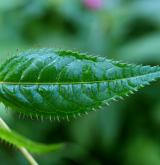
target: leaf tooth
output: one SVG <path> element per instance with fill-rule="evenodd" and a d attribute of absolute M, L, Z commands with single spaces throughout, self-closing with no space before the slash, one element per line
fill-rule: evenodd
<path fill-rule="evenodd" d="M 110 99 L 113 101 L 119 101 L 115 98 Z"/>
<path fill-rule="evenodd" d="M 63 120 L 65 120 L 65 117 L 60 118 Z"/>
<path fill-rule="evenodd" d="M 150 83 L 148 82 L 146 82 L 145 85 L 150 85 Z M 153 80 L 152 79 L 152 81 L 153 81 Z"/>
<path fill-rule="evenodd" d="M 133 91 L 129 91 L 130 94 L 134 94 L 134 92 Z"/>
<path fill-rule="evenodd" d="M 66 115 L 67 122 L 68 121 L 70 121 L 68 115 Z"/>
<path fill-rule="evenodd" d="M 132 90 L 136 91 L 134 92 L 137 92 L 139 90 L 136 88 Z"/>
<path fill-rule="evenodd" d="M 81 113 L 78 113 L 78 116 L 81 117 L 82 117 Z"/>
<path fill-rule="evenodd" d="M 20 111 L 18 118 L 20 119 L 22 114 Z"/>
<path fill-rule="evenodd" d="M 121 96 L 119 96 L 119 99 L 123 100 L 125 99 Z"/>
<path fill-rule="evenodd" d="M 144 88 L 144 85 L 140 85 L 141 88 Z"/>
<path fill-rule="evenodd" d="M 106 100 L 105 105 L 109 106 L 109 102 L 107 101 Z"/>
<path fill-rule="evenodd" d="M 26 115 L 25 116 L 25 112 L 24 114 L 23 112 L 22 119 L 24 119 Z"/>
<path fill-rule="evenodd" d="M 1 138 L 0 140 L 1 142 L 2 143 L 10 148 L 13 148 L 14 146 L 14 145 L 8 142 L 4 139 Z"/>
<path fill-rule="evenodd" d="M 55 117 L 54 115 L 53 120 L 56 121 L 56 116 Z"/>
<path fill-rule="evenodd" d="M 92 111 L 96 111 L 96 109 L 94 108 L 92 108 Z"/>
<path fill-rule="evenodd" d="M 88 115 L 88 112 L 85 112 L 86 115 Z"/>
<path fill-rule="evenodd" d="M 33 119 L 32 114 L 30 112 L 30 117 L 32 121 Z"/>
<path fill-rule="evenodd" d="M 9 108 L 6 104 L 5 109 L 8 113 Z"/>
<path fill-rule="evenodd" d="M 36 114 L 36 118 L 38 121 L 39 118 L 37 112 Z"/>
<path fill-rule="evenodd" d="M 73 118 L 76 119 L 77 119 L 77 117 L 74 113 Z"/>
<path fill-rule="evenodd" d="M 103 106 L 98 106 L 98 109 L 101 109 L 102 107 Z"/>
<path fill-rule="evenodd" d="M 42 117 L 40 117 L 42 122 L 44 121 L 43 115 L 40 116 Z"/>
<path fill-rule="evenodd" d="M 58 115 L 56 117 L 58 122 L 60 122 L 60 119 Z"/>
<path fill-rule="evenodd" d="M 52 120 L 52 116 L 50 114 L 49 119 L 51 122 Z"/>
<path fill-rule="evenodd" d="M 153 82 L 154 82 L 157 80 L 155 79 L 150 80 Z"/>

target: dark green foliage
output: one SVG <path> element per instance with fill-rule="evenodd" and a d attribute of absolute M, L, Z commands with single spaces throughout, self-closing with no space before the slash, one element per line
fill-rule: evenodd
<path fill-rule="evenodd" d="M 24 48 L 47 47 L 61 48 L 65 50 L 80 50 L 89 54 L 100 55 L 110 59 L 121 60 L 131 63 L 155 66 L 160 64 L 160 0 L 105 0 L 102 9 L 94 11 L 86 8 L 82 4 L 84 0 L 51 0 L 47 1 L 41 0 L 0 0 L 0 66 L 9 57 L 17 54 L 17 50 L 23 50 Z M 51 165 L 55 164 L 66 165 L 76 164 L 91 165 L 101 165 L 105 164 L 118 165 L 160 165 L 160 87 L 159 80 L 146 87 L 122 101 L 115 102 L 97 111 L 76 120 L 69 122 L 63 121 L 59 122 L 46 120 L 42 122 L 21 115 L 20 119 L 10 110 L 6 111 L 3 104 L 0 104 L 0 115 L 8 124 L 11 128 L 29 138 L 48 144 L 58 142 L 70 142 L 75 144 L 75 146 L 69 145 L 60 153 L 56 152 L 38 156 L 36 154 L 36 160 L 43 165 Z M 0 164 L 15 165 L 23 165 L 27 163 L 23 157 L 18 151 L 2 142 L 0 145 Z"/>

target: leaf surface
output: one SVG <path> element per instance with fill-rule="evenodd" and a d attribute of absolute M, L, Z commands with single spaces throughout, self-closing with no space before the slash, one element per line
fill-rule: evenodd
<path fill-rule="evenodd" d="M 101 57 L 95 57 L 76 52 L 59 50 L 61 51 L 55 51 L 52 49 L 37 49 L 35 50 L 30 50 L 23 52 L 18 55 L 13 57 L 5 62 L 0 69 L 0 99 L 5 105 L 10 107 L 14 110 L 21 112 L 27 115 L 32 115 L 37 117 L 44 116 L 51 118 L 55 118 L 59 119 L 64 118 L 71 118 L 97 109 L 113 100 L 127 96 L 142 87 L 148 84 L 158 78 L 160 78 L 160 67 L 158 66 L 153 67 L 149 66 L 134 65 L 122 63 L 116 61 L 112 61 Z"/>
<path fill-rule="evenodd" d="M 35 142 L 32 141 L 17 133 L 13 131 L 9 131 L 4 128 L 0 127 L 0 138 L 5 141 L 9 143 L 14 145 L 15 146 L 20 148 L 23 147 L 25 148 L 29 151 L 33 153 L 44 153 L 48 152 L 55 151 L 63 147 L 64 146 L 61 142 L 61 144 L 54 144 L 46 145 L 41 143 Z"/>

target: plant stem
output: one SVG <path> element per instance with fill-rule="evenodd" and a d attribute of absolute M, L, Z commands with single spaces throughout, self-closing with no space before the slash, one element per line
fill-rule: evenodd
<path fill-rule="evenodd" d="M 30 164 L 31 165 L 38 165 L 38 164 L 31 154 L 23 147 L 18 148 L 20 151 L 28 161 Z M 1 117 L 0 118 L 0 126 L 4 128 L 9 131 L 11 131 L 11 130 Z"/>

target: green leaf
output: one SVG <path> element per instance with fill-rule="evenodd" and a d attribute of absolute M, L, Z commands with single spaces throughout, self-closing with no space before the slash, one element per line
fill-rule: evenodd
<path fill-rule="evenodd" d="M 147 62 L 145 61 L 159 62 L 160 60 L 159 50 L 160 44 L 160 33 L 155 33 L 142 37 L 127 43 L 126 45 L 121 47 L 119 51 L 117 53 L 118 57 L 122 58 L 121 59 L 140 62 L 143 61 Z"/>
<path fill-rule="evenodd" d="M 108 104 L 113 100 L 127 96 L 150 82 L 154 81 L 156 78 L 160 78 L 160 67 L 158 66 L 153 67 L 127 64 L 109 60 L 101 57 L 96 57 L 90 56 L 76 52 L 59 50 L 61 51 L 55 51 L 52 49 L 41 49 L 37 50 L 30 50 L 19 54 L 6 61 L 0 68 L 0 100 L 6 105 L 19 112 L 39 118 L 41 116 L 49 117 L 50 119 L 55 118 L 59 119 L 76 117 L 94 110 L 101 108 L 102 105 Z"/>
<path fill-rule="evenodd" d="M 55 151 L 63 147 L 65 145 L 61 144 L 53 144 L 47 145 L 35 142 L 32 141 L 20 135 L 13 131 L 9 131 L 4 128 L 0 127 L 0 138 L 5 141 L 9 143 L 14 145 L 15 146 L 20 148 L 23 147 L 27 149 L 29 151 L 33 153 L 44 153 L 48 152 Z"/>

